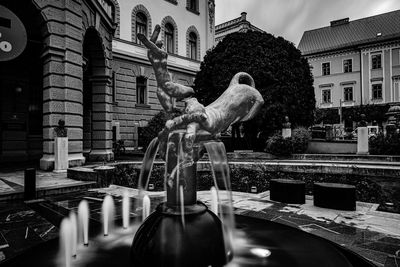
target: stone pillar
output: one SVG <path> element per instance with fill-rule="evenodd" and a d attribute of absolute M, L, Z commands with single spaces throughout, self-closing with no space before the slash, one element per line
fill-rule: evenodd
<path fill-rule="evenodd" d="M 43 156 L 40 160 L 40 168 L 44 170 L 49 170 L 54 169 L 55 154 L 54 145 L 54 127 L 56 127 L 59 119 L 64 119 L 69 130 L 69 153 L 68 158 L 70 166 L 82 165 L 85 161 L 82 152 L 82 130 L 81 128 L 83 111 L 81 101 L 82 103 L 82 69 L 76 59 L 78 53 L 74 53 L 55 47 L 47 47 L 42 57 L 44 62 L 43 97 Z M 52 39 L 59 39 L 59 37 L 52 35 L 47 38 L 50 38 L 49 43 L 57 42 Z"/>
<path fill-rule="evenodd" d="M 112 92 L 110 86 L 111 81 L 109 76 L 96 76 L 91 78 L 92 88 L 92 105 L 93 109 L 92 114 L 92 148 L 88 158 L 92 161 L 108 161 L 113 159 L 114 157 L 112 150 Z"/>
<path fill-rule="evenodd" d="M 291 128 L 283 128 L 282 130 L 282 134 L 283 138 L 290 138 L 291 136 Z"/>
<path fill-rule="evenodd" d="M 289 117 L 287 116 L 285 116 L 285 122 L 283 124 L 282 134 L 283 138 L 290 138 L 291 136 L 291 123 L 289 121 Z"/>
<path fill-rule="evenodd" d="M 68 159 L 68 137 L 55 137 L 54 144 L 55 159 L 54 164 L 54 172 L 66 172 L 69 166 Z"/>
<path fill-rule="evenodd" d="M 364 155 L 370 154 L 369 153 L 368 134 L 368 128 L 366 127 L 358 127 L 357 130 L 357 154 Z"/>

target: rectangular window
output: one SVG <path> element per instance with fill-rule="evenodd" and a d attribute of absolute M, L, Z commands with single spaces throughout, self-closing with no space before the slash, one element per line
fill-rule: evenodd
<path fill-rule="evenodd" d="M 394 101 L 396 102 L 400 102 L 400 80 L 395 80 L 393 85 L 394 91 Z"/>
<path fill-rule="evenodd" d="M 137 77 L 136 80 L 136 87 L 137 91 L 136 92 L 136 96 L 137 104 L 146 104 L 147 92 L 147 79 L 144 77 Z"/>
<path fill-rule="evenodd" d="M 322 75 L 330 75 L 330 63 L 328 62 L 326 63 L 322 63 Z"/>
<path fill-rule="evenodd" d="M 166 42 L 166 48 L 167 52 L 173 54 L 174 52 L 174 44 L 173 35 L 168 33 L 165 34 Z"/>
<path fill-rule="evenodd" d="M 324 89 L 326 90 L 322 90 L 322 103 L 331 103 L 331 90 L 329 89 Z"/>
<path fill-rule="evenodd" d="M 374 54 L 376 55 L 372 55 L 371 58 L 372 65 L 372 69 L 380 69 L 382 66 L 382 59 L 381 54 Z"/>
<path fill-rule="evenodd" d="M 198 11 L 198 7 L 197 4 L 198 0 L 189 0 L 188 3 L 188 8 L 189 10 L 197 12 Z"/>
<path fill-rule="evenodd" d="M 352 59 L 347 59 L 343 61 L 343 67 L 344 73 L 352 72 Z"/>
<path fill-rule="evenodd" d="M 353 101 L 353 87 L 345 87 L 344 90 L 344 101 Z"/>
<path fill-rule="evenodd" d="M 373 100 L 382 99 L 382 84 L 373 84 L 372 87 L 372 98 Z"/>

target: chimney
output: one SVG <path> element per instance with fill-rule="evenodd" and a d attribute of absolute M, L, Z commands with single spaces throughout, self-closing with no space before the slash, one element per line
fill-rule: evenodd
<path fill-rule="evenodd" d="M 246 21 L 247 12 L 246 14 L 246 12 L 242 12 L 241 15 L 241 19 L 242 21 Z"/>
<path fill-rule="evenodd" d="M 330 26 L 333 27 L 342 25 L 349 24 L 349 18 L 342 18 L 344 19 L 335 20 L 330 22 Z"/>

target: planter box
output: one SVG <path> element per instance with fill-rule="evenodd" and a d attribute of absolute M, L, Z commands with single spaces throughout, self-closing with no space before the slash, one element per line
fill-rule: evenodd
<path fill-rule="evenodd" d="M 308 147 L 306 153 L 313 154 L 356 154 L 357 152 L 357 142 L 348 140 L 335 141 L 315 140 L 311 140 L 308 145 Z"/>

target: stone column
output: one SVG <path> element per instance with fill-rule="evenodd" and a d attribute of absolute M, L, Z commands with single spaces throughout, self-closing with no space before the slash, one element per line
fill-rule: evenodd
<path fill-rule="evenodd" d="M 282 134 L 283 138 L 290 138 L 291 136 L 291 123 L 289 121 L 289 117 L 287 116 L 285 116 L 285 123 L 283 123 Z"/>
<path fill-rule="evenodd" d="M 88 158 L 92 161 L 107 161 L 112 160 L 114 156 L 112 150 L 112 92 L 110 87 L 111 79 L 107 76 L 96 76 L 91 78 L 92 88 L 92 105 L 93 109 L 92 114 L 92 148 Z"/>
<path fill-rule="evenodd" d="M 357 130 L 357 154 L 364 155 L 370 154 L 369 153 L 368 132 L 368 128 L 366 127 L 358 127 Z"/>
<path fill-rule="evenodd" d="M 54 162 L 55 158 L 54 149 L 54 127 L 56 127 L 59 119 L 64 119 L 69 130 L 69 150 L 68 160 L 70 166 L 75 166 L 83 164 L 85 160 L 82 153 L 82 131 L 81 127 L 82 123 L 82 94 L 82 69 L 79 62 L 76 62 L 77 53 L 64 50 L 58 47 L 48 47 L 42 56 L 44 63 L 43 96 L 43 156 L 40 161 L 40 168 L 44 170 L 50 170 L 54 168 Z M 57 36 L 50 36 L 49 44 L 55 42 L 54 38 L 61 42 Z"/>

